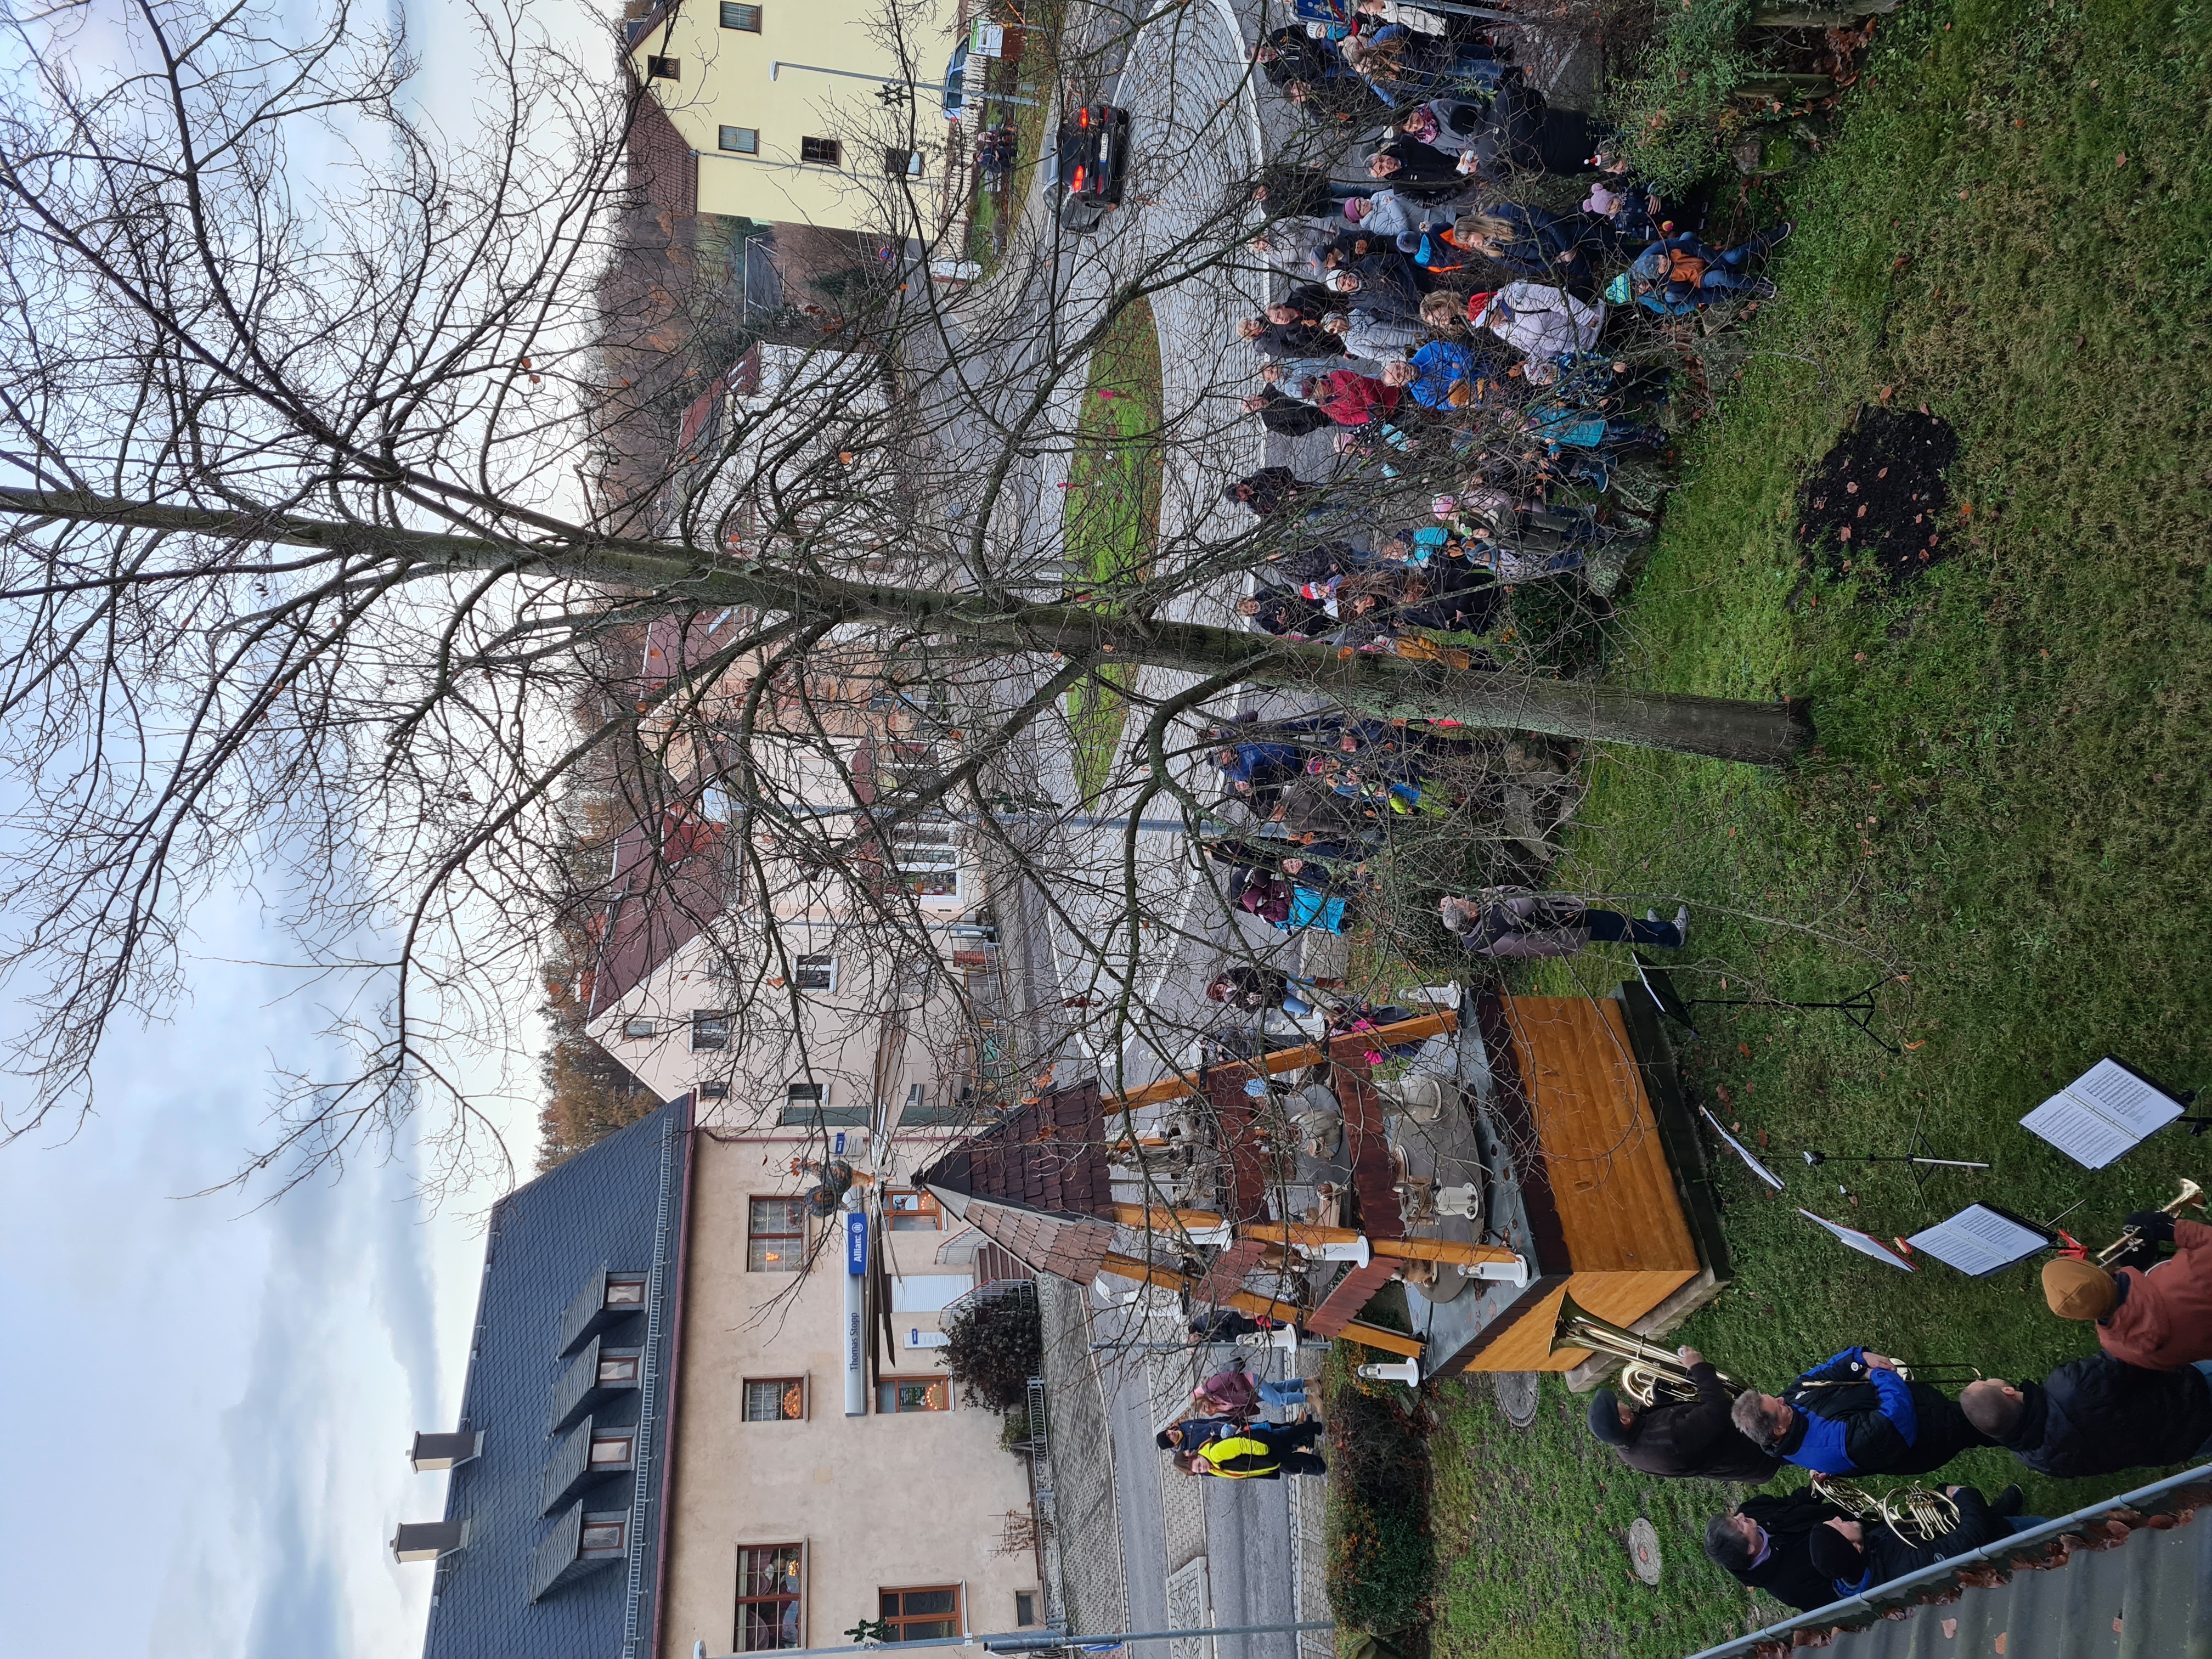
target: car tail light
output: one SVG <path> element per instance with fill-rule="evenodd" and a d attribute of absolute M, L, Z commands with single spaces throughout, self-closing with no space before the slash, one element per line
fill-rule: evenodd
<path fill-rule="evenodd" d="M 1078 118 L 1079 128 L 1087 129 L 1091 124 L 1091 110 L 1086 106 L 1079 110 Z"/>
<path fill-rule="evenodd" d="M 1070 185 L 1071 194 L 1079 194 L 1083 190 L 1086 176 L 1086 168 L 1079 164 L 1074 171 Z"/>

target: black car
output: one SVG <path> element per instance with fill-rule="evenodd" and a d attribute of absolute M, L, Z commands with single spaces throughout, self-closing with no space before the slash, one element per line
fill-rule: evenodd
<path fill-rule="evenodd" d="M 1060 190 L 1058 216 L 1062 226 L 1079 234 L 1095 229 L 1109 210 L 1120 205 L 1128 174 L 1130 118 L 1127 112 L 1103 103 L 1083 106 L 1064 118 L 1059 128 L 1054 177 Z"/>

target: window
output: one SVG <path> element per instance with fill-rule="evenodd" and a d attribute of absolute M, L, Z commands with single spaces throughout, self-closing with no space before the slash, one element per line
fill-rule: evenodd
<path fill-rule="evenodd" d="M 757 130 L 738 126 L 722 125 L 719 129 L 718 144 L 722 151 L 744 155 L 757 155 L 759 151 L 759 137 Z"/>
<path fill-rule="evenodd" d="M 627 1518 L 619 1515 L 586 1515 L 582 1525 L 579 1549 L 579 1557 L 619 1556 L 624 1553 L 627 1526 Z"/>
<path fill-rule="evenodd" d="M 628 1467 L 633 1461 L 634 1437 L 629 1435 L 595 1435 L 591 1441 L 588 1452 L 588 1463 L 594 1468 Z"/>
<path fill-rule="evenodd" d="M 695 1085 L 695 1092 L 700 1100 L 723 1100 L 728 1097 L 730 1091 L 727 1083 L 714 1081 L 701 1081 Z"/>
<path fill-rule="evenodd" d="M 650 1018 L 631 1018 L 625 1021 L 623 1030 L 623 1036 L 627 1039 L 650 1039 L 658 1034 L 657 1022 Z"/>
<path fill-rule="evenodd" d="M 908 891 L 921 896 L 959 896 L 959 854 L 953 842 L 955 830 L 952 824 L 924 820 L 901 825 L 892 833 L 891 861 L 899 873 L 899 880 Z"/>
<path fill-rule="evenodd" d="M 920 151 L 887 147 L 884 151 L 884 171 L 887 176 L 916 178 L 922 176 L 923 164 Z"/>
<path fill-rule="evenodd" d="M 749 1422 L 804 1420 L 805 1413 L 804 1379 L 797 1377 L 746 1379 L 744 1383 L 742 1419 Z"/>
<path fill-rule="evenodd" d="M 755 1271 L 796 1272 L 800 1266 L 805 1243 L 805 1200 L 794 1198 L 757 1198 L 749 1200 L 749 1233 L 748 1270 Z"/>
<path fill-rule="evenodd" d="M 680 59 L 674 57 L 648 56 L 647 59 L 647 79 L 676 81 L 680 79 Z"/>
<path fill-rule="evenodd" d="M 887 1194 L 891 1231 L 939 1231 L 941 1226 L 939 1206 L 933 1195 L 923 1192 L 892 1189 Z"/>
<path fill-rule="evenodd" d="M 1015 1592 L 1015 1624 L 1018 1628 L 1037 1624 L 1035 1592 Z"/>
<path fill-rule="evenodd" d="M 691 1018 L 690 1047 L 693 1052 L 725 1050 L 730 1046 L 731 1018 L 726 1012 L 695 1012 Z"/>
<path fill-rule="evenodd" d="M 836 957 L 830 954 L 802 955 L 796 959 L 794 985 L 799 990 L 835 991 L 836 983 Z"/>
<path fill-rule="evenodd" d="M 741 1547 L 738 1556 L 737 1651 L 747 1652 L 802 1646 L 801 1590 L 802 1553 L 799 1544 Z"/>
<path fill-rule="evenodd" d="M 610 1309 L 643 1306 L 647 1298 L 647 1276 L 641 1274 L 625 1274 L 608 1277 L 603 1297 L 603 1306 Z"/>
<path fill-rule="evenodd" d="M 922 1379 L 882 1378 L 877 1384 L 877 1413 L 884 1414 L 951 1411 L 951 1407 L 949 1377 Z"/>
<path fill-rule="evenodd" d="M 722 0 L 720 8 L 720 24 L 722 28 L 760 33 L 762 26 L 762 7 L 754 4 L 733 3 L 732 0 Z"/>
<path fill-rule="evenodd" d="M 800 159 L 802 162 L 838 167 L 842 166 L 842 144 L 838 140 L 803 136 L 800 142 Z"/>
<path fill-rule="evenodd" d="M 599 1384 L 605 1386 L 635 1383 L 638 1376 L 638 1357 L 633 1353 L 610 1353 L 602 1355 L 597 1366 L 596 1379 Z"/>
<path fill-rule="evenodd" d="M 815 1105 L 825 1103 L 828 1097 L 828 1085 L 819 1083 L 791 1083 L 787 1089 L 787 1101 L 789 1105 Z"/>
<path fill-rule="evenodd" d="M 884 1638 L 888 1642 L 941 1640 L 961 1635 L 960 1598 L 958 1586 L 945 1586 L 879 1591 L 879 1618 L 892 1627 Z"/>

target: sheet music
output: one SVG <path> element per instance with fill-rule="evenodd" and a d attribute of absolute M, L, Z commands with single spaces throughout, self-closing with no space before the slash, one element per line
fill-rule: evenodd
<path fill-rule="evenodd" d="M 1728 1131 L 1709 1109 L 1700 1105 L 1699 1109 L 1722 1139 L 1731 1147 L 1754 1174 L 1778 1191 L 1785 1184 L 1745 1146 Z"/>
<path fill-rule="evenodd" d="M 2067 1092 L 2050 1098 L 2021 1120 L 2021 1127 L 2039 1136 L 2086 1167 L 2093 1170 L 2104 1168 L 2136 1146 L 2140 1139 Z"/>
<path fill-rule="evenodd" d="M 1977 1204 L 1909 1237 L 1908 1243 L 1968 1275 L 1978 1278 L 2011 1266 L 2049 1247 L 2047 1237 L 1982 1205 Z"/>
<path fill-rule="evenodd" d="M 1892 1249 L 1868 1234 L 1832 1221 L 1801 1207 L 1797 1212 L 1826 1231 L 1854 1250 L 1908 1273 L 1917 1269 Z"/>
<path fill-rule="evenodd" d="M 2023 1118 L 2021 1124 L 2091 1170 L 2106 1167 L 2182 1112 L 2182 1106 L 2108 1056 Z"/>
<path fill-rule="evenodd" d="M 2183 1113 L 2179 1104 L 2108 1056 L 2069 1085 L 2066 1092 L 2085 1099 L 2141 1140 Z"/>

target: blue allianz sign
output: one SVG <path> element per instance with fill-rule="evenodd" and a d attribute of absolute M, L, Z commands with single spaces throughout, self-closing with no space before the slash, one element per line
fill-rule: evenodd
<path fill-rule="evenodd" d="M 865 1275 L 867 1264 L 867 1235 L 866 1217 L 862 1214 L 849 1212 L 845 1215 L 847 1271 L 849 1276 Z"/>

